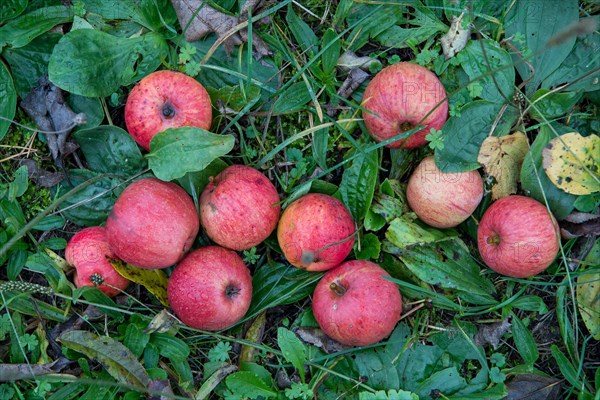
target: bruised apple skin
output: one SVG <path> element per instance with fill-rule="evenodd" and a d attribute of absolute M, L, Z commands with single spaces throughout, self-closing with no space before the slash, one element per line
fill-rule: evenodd
<path fill-rule="evenodd" d="M 150 150 L 150 140 L 158 133 L 170 128 L 176 128 L 184 126 L 191 126 L 209 130 L 212 122 L 212 108 L 209 95 L 203 86 L 193 78 L 180 72 L 161 70 L 152 73 L 142 79 L 131 91 L 126 102 L 124 114 L 127 130 L 137 143 L 146 150 Z"/>
<path fill-rule="evenodd" d="M 108 243 L 105 228 L 101 227 L 88 227 L 77 232 L 68 242 L 65 251 L 65 256 L 67 263 L 75 267 L 74 283 L 77 287 L 88 286 L 97 286 L 98 282 L 103 282 L 97 287 L 103 292 L 111 298 L 126 289 L 130 281 L 119 274 L 110 263 L 108 258 L 116 258 Z"/>
<path fill-rule="evenodd" d="M 280 247 L 286 259 L 294 266 L 311 271 L 322 271 L 330 269 L 340 264 L 349 255 L 354 243 L 355 225 L 351 214 L 342 202 L 328 195 L 315 193 L 305 195 L 289 205 L 283 213 L 278 225 L 277 236 Z"/>
<path fill-rule="evenodd" d="M 120 195 L 107 219 L 106 228 L 108 241 L 116 256 L 126 262 L 138 267 L 152 269 L 169 267 L 179 261 L 190 248 L 199 230 L 199 220 L 195 206 L 190 196 L 179 186 L 170 182 L 165 182 L 155 178 L 143 178 L 129 185 Z"/>
<path fill-rule="evenodd" d="M 365 89 L 363 100 L 363 118 L 367 129 L 372 138 L 378 142 L 384 141 L 423 124 L 424 128 L 414 133 L 407 138 L 394 141 L 385 146 L 391 148 L 416 148 L 426 144 L 425 136 L 430 133 L 431 129 L 441 130 L 448 116 L 448 104 L 445 89 L 435 74 L 426 68 L 419 65 L 407 62 L 401 62 L 389 66 L 378 72 Z"/>
<path fill-rule="evenodd" d="M 400 319 L 402 310 L 402 299 L 398 287 L 392 282 L 382 277 L 390 275 L 377 264 L 363 260 L 346 262 L 327 272 L 317 285 L 314 292 L 312 305 L 314 316 L 322 330 L 329 336 L 340 343 L 352 346 L 366 346 L 379 342 L 390 334 Z"/>
<path fill-rule="evenodd" d="M 187 325 L 194 328 L 211 331 L 223 330 L 237 323 L 246 313 L 250 305 L 252 294 L 252 281 L 250 272 L 238 254 L 231 250 L 216 246 L 208 246 L 190 252 L 175 268 L 170 277 L 167 290 L 169 302 L 176 315 Z"/>
<path fill-rule="evenodd" d="M 204 188 L 200 200 L 200 213 L 201 225 L 211 239 L 221 246 L 238 251 L 247 250 L 261 243 L 273 232 L 277 225 L 281 209 L 279 205 L 279 196 L 276 189 L 267 177 L 255 169 L 244 165 L 232 165 L 221 172 Z"/>
<path fill-rule="evenodd" d="M 454 173 L 444 173 L 438 169 L 433 156 L 427 156 L 416 168 L 409 179 L 406 192 L 408 202 L 411 208 L 422 221 L 431 226 L 439 228 L 448 228 L 457 226 L 468 218 L 475 210 L 481 201 L 484 191 L 483 181 L 478 171 L 473 171 Z"/>
<path fill-rule="evenodd" d="M 480 222 L 478 229 L 478 246 L 482 259 L 488 267 L 500 274 L 517 278 L 527 278 L 538 274 L 546 269 L 555 259 L 560 247 L 560 237 L 556 220 L 543 204 L 531 198 L 518 195 L 511 195 L 498 200 L 487 209 Z"/>

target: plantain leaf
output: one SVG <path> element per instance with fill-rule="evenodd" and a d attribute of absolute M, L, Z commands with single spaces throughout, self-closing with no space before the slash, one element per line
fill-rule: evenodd
<path fill-rule="evenodd" d="M 167 293 L 168 278 L 165 272 L 160 269 L 145 269 L 136 267 L 117 259 L 111 259 L 110 263 L 120 275 L 132 281 L 140 284 L 146 288 L 150 292 L 155 295 L 158 300 L 167 308 L 169 305 Z"/>
<path fill-rule="evenodd" d="M 11 75 L 4 63 L 0 61 L 0 115 L 8 120 L 0 119 L 0 140 L 4 137 L 11 123 L 10 121 L 14 118 L 16 110 L 17 100 L 17 96 Z"/>
<path fill-rule="evenodd" d="M 121 343 L 107 336 L 99 336 L 91 332 L 76 330 L 63 333 L 58 340 L 66 347 L 75 351 L 82 353 L 91 358 L 99 361 L 113 378 L 122 383 L 142 387 L 146 387 L 151 383 L 151 378 L 132 352 L 125 346 Z"/>
<path fill-rule="evenodd" d="M 12 48 L 19 48 L 25 46 L 38 36 L 42 35 L 58 24 L 64 23 L 72 21 L 73 17 L 72 7 L 62 6 L 51 6 L 37 9 L 29 13 L 22 15 L 17 18 L 10 21 L 0 28 L 0 50 L 7 44 Z"/>
<path fill-rule="evenodd" d="M 304 345 L 294 333 L 283 327 L 279 327 L 277 331 L 277 342 L 285 359 L 293 365 L 299 372 L 302 382 L 306 381 L 305 380 L 304 364 L 306 361 L 306 349 Z"/>
<path fill-rule="evenodd" d="M 379 158 L 377 150 L 367 153 L 362 153 L 353 161 L 351 166 L 344 171 L 339 189 L 340 196 L 342 201 L 350 211 L 355 221 L 359 222 L 364 219 L 373 199 L 375 187 L 377 183 L 379 170 Z"/>

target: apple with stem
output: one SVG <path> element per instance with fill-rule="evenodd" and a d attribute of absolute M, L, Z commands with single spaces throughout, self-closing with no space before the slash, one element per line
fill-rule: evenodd
<path fill-rule="evenodd" d="M 176 128 L 186 126 L 191 126 L 209 130 L 212 122 L 212 108 L 210 98 L 205 88 L 193 78 L 180 72 L 161 70 L 152 73 L 143 78 L 131 91 L 126 102 L 124 115 L 127 130 L 137 143 L 146 150 L 150 150 L 150 140 L 158 133 L 170 128 Z"/>
<path fill-rule="evenodd" d="M 427 143 L 425 136 L 430 133 L 430 129 L 441 130 L 448 116 L 448 103 L 445 89 L 435 74 L 426 68 L 419 65 L 407 62 L 401 62 L 389 66 L 380 71 L 370 82 L 365 90 L 363 97 L 363 118 L 368 132 L 375 141 L 381 142 L 413 129 L 420 125 L 424 127 L 413 133 L 407 138 L 396 140 L 386 145 L 390 148 L 413 148 L 422 146 Z"/>
<path fill-rule="evenodd" d="M 118 273 L 107 259 L 116 257 L 110 247 L 108 242 L 105 228 L 96 226 L 85 228 L 77 232 L 68 242 L 65 251 L 65 256 L 67 263 L 75 267 L 74 283 L 77 287 L 90 286 L 95 286 L 111 298 L 126 289 L 130 281 Z"/>
<path fill-rule="evenodd" d="M 555 259 L 560 248 L 560 235 L 557 222 L 553 216 L 543 204 L 531 198 L 518 195 L 511 195 L 498 200 L 489 207 L 484 214 L 479 224 L 477 235 L 478 246 L 482 259 L 488 267 L 500 274 L 517 278 L 525 278 L 533 276 L 545 270 Z"/>
<path fill-rule="evenodd" d="M 362 260 L 355 260 L 346 262 L 333 269 L 329 270 L 318 283 L 314 292 L 312 306 L 314 316 L 322 330 L 330 337 L 339 342 L 351 346 L 366 346 L 379 342 L 390 334 L 400 319 L 402 310 L 402 297 L 396 284 L 383 278 L 390 275 L 382 268 L 373 262 Z"/>
<path fill-rule="evenodd" d="M 481 201 L 484 191 L 483 181 L 479 173 L 475 170 L 466 172 L 444 173 L 438 169 L 433 156 L 429 156 L 423 159 L 411 175 L 408 182 L 406 193 L 408 204 L 418 217 L 428 225 L 439 228 L 448 228 L 457 226 L 468 218 L 475 210 Z"/>
<path fill-rule="evenodd" d="M 238 254 L 231 250 L 216 246 L 208 246 L 190 252 L 175 268 L 170 277 L 167 290 L 169 302 L 175 313 L 185 324 L 193 328 L 211 331 L 223 330 L 237 323 L 245 314 L 249 308 L 252 296 L 252 280 L 250 272 Z"/>

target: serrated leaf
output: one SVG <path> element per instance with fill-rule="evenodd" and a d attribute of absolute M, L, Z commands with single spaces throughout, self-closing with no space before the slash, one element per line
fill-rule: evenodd
<path fill-rule="evenodd" d="M 493 177 L 496 181 L 492 188 L 492 199 L 496 200 L 517 192 L 517 184 L 523 161 L 529 149 L 527 136 L 519 131 L 517 131 L 510 135 L 499 137 L 493 136 L 486 138 L 482 144 L 478 158 L 478 162 L 482 164 L 487 174 Z"/>
<path fill-rule="evenodd" d="M 110 262 L 113 267 L 120 275 L 143 286 L 159 300 L 165 307 L 169 307 L 167 292 L 168 281 L 168 277 L 164 271 L 160 269 L 149 269 L 139 268 L 117 259 L 111 259 Z"/>
<path fill-rule="evenodd" d="M 304 345 L 294 333 L 283 327 L 279 327 L 277 331 L 277 341 L 280 348 L 285 359 L 293 365 L 299 372 L 302 382 L 305 381 L 304 363 L 306 362 L 306 349 Z"/>
<path fill-rule="evenodd" d="M 144 368 L 129 349 L 119 342 L 109 337 L 103 336 L 99 336 L 93 333 L 85 331 L 74 330 L 63 333 L 58 340 L 66 347 L 78 352 L 82 353 L 91 358 L 99 361 L 106 369 L 109 374 L 118 381 L 125 384 L 146 388 L 150 384 L 151 379 Z"/>
<path fill-rule="evenodd" d="M 339 189 L 340 196 L 342 201 L 350 211 L 355 221 L 358 222 L 362 221 L 370 207 L 373 199 L 375 187 L 377 183 L 379 170 L 379 158 L 377 150 L 369 153 L 362 153 L 353 161 L 351 166 L 344 171 Z"/>
<path fill-rule="evenodd" d="M 153 137 L 150 143 L 150 153 L 146 155 L 150 168 L 158 179 L 169 181 L 183 177 L 186 173 L 191 172 L 201 171 L 217 158 L 225 155 L 231 151 L 235 143 L 233 136 L 229 135 L 218 135 L 196 127 L 183 127 L 179 128 L 171 128 L 159 133 Z"/>
<path fill-rule="evenodd" d="M 225 380 L 227 388 L 236 394 L 252 399 L 256 399 L 261 396 L 267 398 L 272 398 L 277 397 L 277 392 L 260 379 L 255 373 L 248 371 L 242 371 L 229 375 Z"/>
<path fill-rule="evenodd" d="M 594 193 L 600 191 L 600 136 L 592 135 L 585 137 L 576 132 L 570 132 L 553 139 L 548 143 L 542 152 L 543 166 L 547 176 L 557 187 L 570 194 L 583 195 Z"/>

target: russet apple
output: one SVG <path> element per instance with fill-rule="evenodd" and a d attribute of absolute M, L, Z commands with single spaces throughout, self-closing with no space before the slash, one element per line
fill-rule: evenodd
<path fill-rule="evenodd" d="M 169 302 L 176 315 L 188 326 L 198 329 L 213 331 L 225 329 L 238 322 L 245 314 L 249 308 L 252 296 L 252 280 L 250 272 L 238 254 L 231 250 L 216 246 L 208 246 L 190 252 L 175 268 L 170 277 L 167 290 Z"/>
<path fill-rule="evenodd" d="M 531 198 L 518 195 L 513 195 L 499 199 L 488 208 L 480 221 L 477 234 L 479 251 L 485 264 L 497 273 L 516 278 L 525 278 L 533 276 L 543 271 L 554 261 L 560 248 L 560 236 L 557 222 L 553 216 L 543 204 Z"/>
<path fill-rule="evenodd" d="M 166 268 L 178 262 L 190 248 L 199 230 L 199 218 L 194 204 L 190 196 L 179 186 L 171 182 L 165 182 L 155 178 L 144 178 L 130 184 L 122 193 L 117 200 L 107 220 L 106 226 L 108 241 L 117 257 L 128 263 L 141 268 Z"/>
<path fill-rule="evenodd" d="M 448 228 L 457 226 L 468 218 L 475 210 L 482 199 L 484 190 L 483 181 L 480 175 L 477 171 L 450 173 L 444 173 L 438 169 L 433 156 L 428 156 L 421 161 L 410 177 L 406 191 L 407 201 L 411 208 L 422 221 L 431 226 L 439 228 Z"/>
<path fill-rule="evenodd" d="M 294 266 L 311 271 L 323 271 L 339 265 L 349 254 L 354 244 L 355 226 L 352 216 L 342 202 L 333 197 L 324 194 L 312 193 L 303 196 L 290 204 L 283 213 L 278 225 L 277 236 L 280 247 L 286 259 Z"/>
<path fill-rule="evenodd" d="M 276 228 L 280 213 L 279 197 L 276 189 L 266 176 L 255 169 L 244 165 L 232 165 L 224 170 L 211 180 L 203 191 L 200 200 L 200 212 L 201 224 L 206 233 L 213 241 L 222 246 L 238 251 L 250 249 L 265 240 Z"/>
<path fill-rule="evenodd" d="M 407 62 L 401 62 L 389 66 L 380 71 L 370 82 L 365 90 L 363 97 L 363 118 L 367 129 L 372 138 L 378 142 L 384 141 L 421 125 L 425 127 L 405 138 L 394 141 L 386 146 L 390 148 L 413 148 L 422 146 L 426 144 L 425 136 L 430 133 L 431 127 L 440 131 L 447 118 L 448 112 L 448 104 L 445 89 L 435 74 L 426 68 L 419 65 Z"/>
<path fill-rule="evenodd" d="M 161 70 L 152 73 L 143 78 L 131 91 L 126 102 L 124 114 L 127 130 L 137 143 L 145 149 L 149 151 L 151 139 L 158 133 L 170 128 L 176 128 L 186 126 L 191 126 L 209 130 L 212 122 L 212 108 L 210 98 L 204 87 L 197 81 L 191 77 L 180 72 Z"/>
<path fill-rule="evenodd" d="M 77 232 L 68 242 L 65 251 L 65 257 L 67 262 L 75 268 L 74 282 L 77 287 L 88 286 L 96 286 L 107 295 L 112 297 L 118 294 L 127 288 L 129 281 L 118 273 L 109 262 L 108 258 L 116 258 L 108 243 L 105 227 L 96 227 L 85 228 Z"/>
<path fill-rule="evenodd" d="M 328 336 L 341 343 L 352 346 L 366 346 L 379 342 L 390 334 L 400 319 L 402 310 L 402 299 L 397 285 L 383 277 L 389 275 L 385 270 L 373 262 L 362 260 L 355 260 L 346 262 L 327 272 L 316 286 L 312 303 L 313 313 L 320 327 Z"/>

